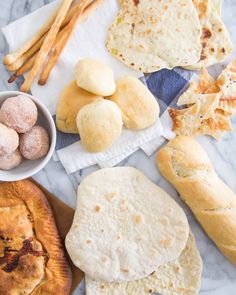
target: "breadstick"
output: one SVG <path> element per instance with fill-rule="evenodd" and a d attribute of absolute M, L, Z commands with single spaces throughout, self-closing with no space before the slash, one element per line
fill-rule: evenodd
<path fill-rule="evenodd" d="M 43 43 L 46 36 L 46 34 L 45 34 L 27 51 L 21 56 L 13 63 L 9 65 L 5 65 L 5 66 L 7 69 L 7 70 L 12 72 L 16 71 L 21 68 L 26 61 L 36 52 L 40 49 Z"/>
<path fill-rule="evenodd" d="M 26 42 L 23 46 L 18 49 L 13 53 L 6 55 L 3 60 L 4 65 L 8 65 L 12 64 L 21 56 L 26 52 L 43 36 L 49 29 L 53 23 L 57 14 L 58 10 L 56 10 L 50 17 L 47 21 L 33 37 Z"/>
<path fill-rule="evenodd" d="M 22 75 L 26 72 L 30 70 L 33 66 L 35 62 L 37 55 L 37 53 L 36 53 L 21 66 L 8 80 L 8 83 L 10 83 L 14 82 L 16 78 Z"/>
<path fill-rule="evenodd" d="M 17 58 L 12 64 L 5 63 L 5 65 L 8 71 L 13 72 L 18 70 L 24 64 L 26 60 L 30 57 L 36 52 L 40 49 L 46 37 L 46 33 L 48 32 L 50 28 L 48 26 L 47 31 L 47 32 L 37 40 L 37 42 L 33 44 L 34 45 L 22 55 Z M 71 8 L 68 14 L 62 24 L 61 28 L 65 27 L 65 25 L 67 25 L 71 19 L 76 10 L 78 6 L 78 4 L 77 4 Z"/>
<path fill-rule="evenodd" d="M 21 57 L 15 62 L 11 65 L 6 65 L 6 68 L 10 71 L 17 71 L 9 78 L 8 82 L 10 83 L 14 82 L 16 78 L 22 75 L 33 67 L 36 56 L 35 54 L 41 46 L 46 36 L 46 34 L 44 34 L 30 49 L 29 51 L 28 51 Z M 94 1 L 93 3 L 92 3 L 86 7 L 81 16 L 80 21 L 83 21 L 97 6 Z M 78 8 L 79 4 L 77 4 L 71 8 L 66 18 L 61 27 L 62 29 L 69 22 L 75 12 Z M 54 43 L 54 46 L 58 43 L 59 39 L 59 35 L 61 34 L 62 30 L 58 33 L 58 35 Z M 100 4 L 103 0 L 99 0 Z M 27 60 L 26 56 L 27 57 L 29 58 L 28 60 Z M 30 58 L 28 57 L 32 57 L 34 58 Z"/>
<path fill-rule="evenodd" d="M 45 28 L 45 32 L 42 36 L 41 32 L 40 34 L 36 34 L 36 38 L 34 38 L 35 40 L 31 42 L 35 42 L 32 46 L 23 53 L 18 56 L 17 55 L 18 55 L 16 52 L 11 54 L 10 55 L 15 55 L 17 56 L 14 62 L 10 64 L 9 62 L 9 54 L 8 57 L 4 57 L 3 62 L 5 65 L 8 71 L 12 71 L 10 72 L 16 71 L 23 65 L 26 60 L 36 52 L 37 52 L 42 45 L 46 37 L 46 34 L 49 30 L 51 25 L 52 24 L 48 21 Z M 78 8 L 79 4 L 76 4 L 70 9 L 68 14 L 64 20 L 61 26 L 61 29 L 65 27 L 69 22 Z M 54 17 L 55 18 L 56 14 Z"/>
<path fill-rule="evenodd" d="M 36 56 L 34 53 L 38 51 L 38 50 L 41 46 L 46 36 L 45 34 L 34 46 L 14 63 L 11 65 L 6 65 L 6 68 L 10 71 L 16 71 L 16 73 L 9 78 L 8 82 L 11 83 L 18 77 L 22 75 L 33 67 Z M 97 7 L 92 3 L 86 7 L 81 16 L 80 20 L 82 21 Z M 26 56 L 26 53 L 29 57 L 32 56 L 34 57 L 27 60 L 24 58 L 25 59 L 24 63 L 20 66 L 18 65 L 15 70 L 11 69 L 11 67 L 21 60 L 22 58 Z M 53 46 L 56 46 L 60 38 L 63 31 L 63 28 L 58 34 Z M 78 4 L 77 4 L 69 11 L 75 13 L 75 7 L 76 9 L 78 8 Z M 70 14 L 70 20 L 73 15 L 74 14 Z M 68 16 L 67 17 L 67 21 L 69 21 Z M 63 26 L 64 25 L 60 26 L 63 27 Z"/>
<path fill-rule="evenodd" d="M 53 49 L 49 57 L 49 59 L 45 67 L 42 72 L 38 83 L 39 85 L 43 85 L 46 83 L 49 76 L 59 57 L 67 43 L 75 28 L 77 23 L 82 21 L 97 7 L 104 1 L 102 0 L 96 0 L 92 2 L 90 1 L 92 0 L 85 0 L 85 4 L 81 3 L 81 7 L 78 7 L 76 12 L 73 16 L 69 24 L 65 27 L 63 31 L 63 35 L 56 46 Z M 83 10 L 85 6 L 87 6 L 84 12 Z M 88 2 L 89 4 L 87 7 Z"/>
<path fill-rule="evenodd" d="M 64 19 L 68 11 L 73 0 L 63 0 L 61 6 L 53 24 L 52 24 L 51 28 L 48 33 L 38 54 L 33 67 L 26 78 L 25 81 L 21 87 L 21 91 L 26 92 L 28 92 L 32 83 L 36 76 L 38 72 L 44 63 L 47 56 L 56 38 L 57 34 Z"/>

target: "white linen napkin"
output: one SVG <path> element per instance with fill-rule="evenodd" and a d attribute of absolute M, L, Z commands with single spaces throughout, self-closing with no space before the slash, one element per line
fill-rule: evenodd
<path fill-rule="evenodd" d="M 160 138 L 162 129 L 159 119 L 155 124 L 149 128 L 141 131 L 132 131 L 124 128 L 121 136 L 113 146 L 104 152 L 96 153 L 90 153 L 86 151 L 83 147 L 79 141 L 57 152 L 59 158 L 62 164 L 66 170 L 68 174 L 72 173 L 76 171 L 92 165 L 97 164 L 101 167 L 111 167 L 117 164 L 131 154 L 137 150 L 141 145 L 150 141 L 156 138 Z"/>
<path fill-rule="evenodd" d="M 119 8 L 118 0 L 104 0 L 104 3 L 100 6 L 89 16 L 87 20 L 78 25 L 71 39 L 62 54 L 57 64 L 53 70 L 46 85 L 41 87 L 37 83 L 38 79 L 35 80 L 31 88 L 32 94 L 43 102 L 48 108 L 53 116 L 56 111 L 56 106 L 62 90 L 69 81 L 73 79 L 73 66 L 80 58 L 87 57 L 92 57 L 102 60 L 113 69 L 116 78 L 126 75 L 131 75 L 140 78 L 143 74 L 135 71 L 126 66 L 110 55 L 104 46 L 108 28 L 114 20 Z M 114 166 L 141 147 L 149 156 L 163 141 L 161 134 L 163 130 L 159 119 L 156 124 L 146 130 L 140 131 L 131 131 L 124 128 L 122 135 L 112 147 L 104 152 L 95 154 L 86 152 L 79 141 L 75 143 L 57 151 L 54 157 L 55 160 L 59 159 L 69 174 L 83 168 L 96 164 L 102 167 L 109 167 Z M 52 3 L 43 7 L 24 17 L 8 25 L 2 29 L 8 43 L 10 52 L 14 51 L 20 46 L 38 30 L 59 4 L 60 1 L 57 0 Z M 19 27 L 24 34 L 19 34 Z M 149 146 L 148 141 L 152 141 Z"/>

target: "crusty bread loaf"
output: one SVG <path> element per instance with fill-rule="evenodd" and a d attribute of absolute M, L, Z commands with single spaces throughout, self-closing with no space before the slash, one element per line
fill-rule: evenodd
<path fill-rule="evenodd" d="M 198 220 L 208 235 L 215 243 L 225 256 L 236 266 L 236 195 L 217 175 L 206 153 L 197 141 L 189 137 L 179 136 L 174 139 L 161 149 L 157 156 L 157 164 L 162 174 L 175 186 L 181 197 L 188 205 L 192 210 Z"/>

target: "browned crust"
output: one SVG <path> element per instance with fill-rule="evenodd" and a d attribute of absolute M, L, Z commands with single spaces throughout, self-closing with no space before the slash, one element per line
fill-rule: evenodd
<path fill-rule="evenodd" d="M 25 180 L 17 182 L 0 183 L 0 194 L 4 194 L 9 200 L 9 205 L 11 204 L 13 199 L 19 199 L 23 201 L 33 216 L 35 233 L 36 237 L 42 244 L 49 256 L 45 269 L 46 279 L 30 294 L 37 295 L 56 294 L 65 295 L 70 293 L 72 281 L 71 270 L 66 258 L 62 242 L 57 229 L 51 208 L 43 192 L 38 187 L 28 180 Z M 6 206 L 6 201 L 3 205 L 0 198 L 0 207 Z"/>

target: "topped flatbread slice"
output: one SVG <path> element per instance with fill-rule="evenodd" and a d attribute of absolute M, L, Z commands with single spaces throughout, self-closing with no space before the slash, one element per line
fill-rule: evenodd
<path fill-rule="evenodd" d="M 109 52 L 127 65 L 139 71 L 147 73 L 154 72 L 163 68 L 172 68 L 178 66 L 185 66 L 193 64 L 199 60 L 201 52 L 201 44 L 200 40 L 201 34 L 201 26 L 195 9 L 191 0 L 168 1 L 164 0 L 124 0 L 121 4 L 121 8 L 115 21 L 109 30 L 107 38 L 106 46 Z"/>

